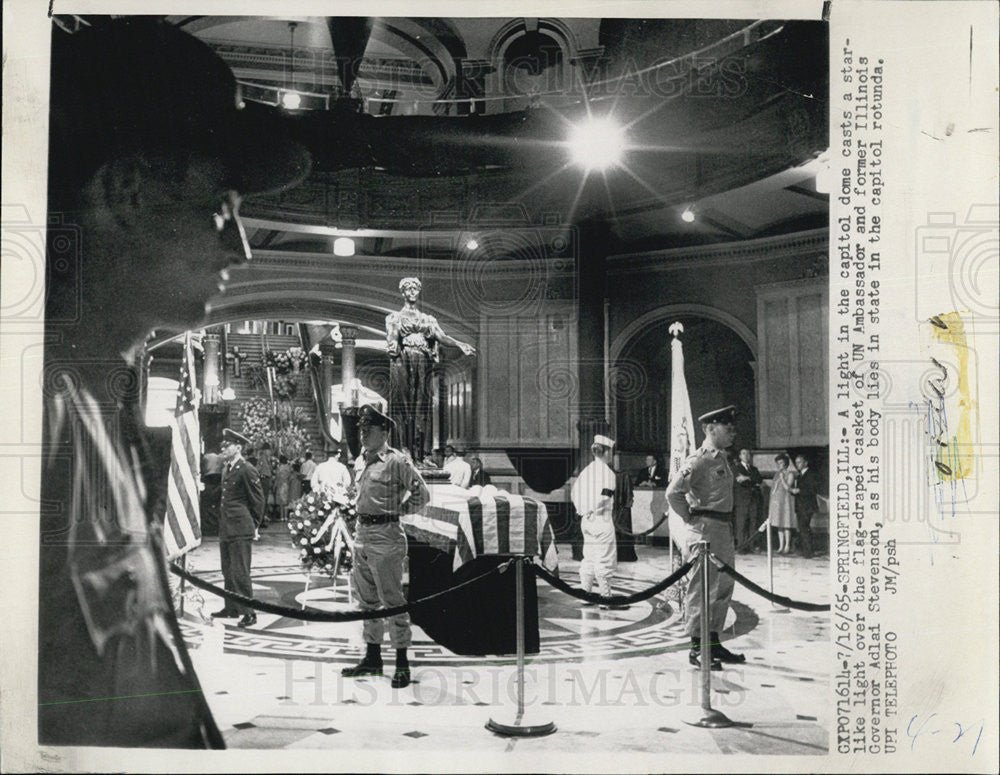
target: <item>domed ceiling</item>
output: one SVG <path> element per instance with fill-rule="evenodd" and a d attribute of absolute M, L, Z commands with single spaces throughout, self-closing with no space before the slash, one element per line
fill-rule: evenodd
<path fill-rule="evenodd" d="M 826 226 L 829 196 L 815 189 L 828 144 L 827 25 L 817 22 L 714 20 L 297 17 L 277 18 L 174 16 L 168 20 L 209 43 L 232 66 L 250 110 L 282 111 L 314 154 L 315 168 L 303 186 L 279 196 L 247 203 L 246 213 L 255 246 L 282 250 L 329 251 L 336 236 L 347 233 L 360 242 L 358 253 L 410 256 L 427 229 L 466 233 L 481 225 L 512 229 L 564 225 L 594 219 L 607 222 L 623 251 L 728 241 Z M 591 145 L 575 158 L 572 131 L 594 119 L 611 124 L 616 134 L 590 138 Z M 616 145 L 620 158 L 600 169 L 595 163 Z"/>

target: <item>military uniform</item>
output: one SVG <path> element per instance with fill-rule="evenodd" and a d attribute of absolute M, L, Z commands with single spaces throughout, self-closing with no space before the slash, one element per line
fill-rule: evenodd
<path fill-rule="evenodd" d="M 265 504 L 261 479 L 256 468 L 240 456 L 234 461 L 225 463 L 222 472 L 219 533 L 221 566 L 226 589 L 248 597 L 252 597 L 252 587 L 250 570 L 252 542 L 256 531 L 263 518 Z M 224 610 L 229 611 L 231 615 L 255 618 L 254 610 L 236 602 L 227 602 Z"/>
<path fill-rule="evenodd" d="M 403 561 L 407 552 L 406 537 L 398 518 L 402 512 L 413 513 L 429 501 L 428 489 L 411 461 L 398 450 L 385 446 L 381 450 L 365 453 L 365 465 L 359 476 L 357 506 L 358 522 L 355 544 L 352 580 L 363 611 L 406 604 L 402 587 Z M 411 635 L 409 614 L 403 613 L 390 618 L 390 640 L 396 649 L 410 646 Z M 364 620 L 364 641 L 369 644 L 381 644 L 385 619 Z"/>
<path fill-rule="evenodd" d="M 672 511 L 671 532 L 685 562 L 693 559 L 694 544 L 701 541 L 707 541 L 713 554 L 732 567 L 735 563 L 735 550 L 733 538 L 734 473 L 725 450 L 714 447 L 707 438 L 705 443 L 689 457 L 667 488 L 667 498 Z M 717 570 L 714 564 L 709 564 L 709 628 L 713 642 L 712 659 L 741 663 L 746 658 L 730 653 L 718 643 L 718 635 L 723 629 L 735 586 L 732 577 Z M 702 608 L 702 579 L 700 571 L 690 577 L 686 598 L 686 630 L 695 649 L 700 643 Z M 728 407 L 698 418 L 703 423 L 735 423 L 734 408 Z M 698 663 L 697 655 L 693 650 L 691 662 Z"/>
<path fill-rule="evenodd" d="M 600 595 L 611 596 L 611 579 L 617 566 L 617 554 L 613 513 L 616 479 L 614 472 L 595 452 L 595 458 L 581 472 L 571 489 L 571 499 L 581 519 L 581 530 L 584 536 L 583 555 L 579 568 L 581 588 L 589 593 L 596 579 Z M 595 438 L 593 449 L 598 450 L 600 445 L 610 450 L 615 442 L 609 438 L 598 434 Z"/>
<path fill-rule="evenodd" d="M 426 485 L 409 458 L 386 443 L 394 427 L 393 421 L 370 404 L 359 409 L 359 425 L 364 443 L 373 448 L 365 450 L 357 480 L 357 504 L 358 521 L 354 549 L 352 579 L 362 611 L 405 605 L 407 601 L 402 589 L 403 562 L 407 552 L 406 538 L 399 520 L 401 514 L 416 512 L 429 502 L 430 496 Z M 411 641 L 410 617 L 407 612 L 390 617 L 390 639 L 396 651 L 396 664 L 391 683 L 393 688 L 404 688 L 410 684 L 410 668 L 406 651 Z M 341 670 L 345 677 L 382 674 L 381 644 L 385 618 L 364 620 L 363 629 L 366 652 L 360 664 Z"/>

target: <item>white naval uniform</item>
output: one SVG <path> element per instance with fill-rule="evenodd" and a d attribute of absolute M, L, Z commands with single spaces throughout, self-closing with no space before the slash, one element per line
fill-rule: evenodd
<path fill-rule="evenodd" d="M 610 579 L 617 566 L 617 550 L 613 517 L 614 494 L 616 482 L 615 474 L 609 466 L 602 461 L 594 459 L 581 473 L 572 487 L 571 498 L 575 508 L 582 518 L 581 527 L 584 538 L 583 555 L 579 571 L 582 589 L 589 592 L 596 578 L 600 595 L 611 595 Z"/>

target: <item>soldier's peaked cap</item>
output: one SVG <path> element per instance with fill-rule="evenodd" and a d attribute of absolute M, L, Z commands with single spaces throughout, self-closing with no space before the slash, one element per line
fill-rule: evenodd
<path fill-rule="evenodd" d="M 394 423 L 392 419 L 380 411 L 374 406 L 370 404 L 366 404 L 359 409 L 359 424 L 366 425 L 372 425 L 389 430 L 394 427 Z"/>
<path fill-rule="evenodd" d="M 737 409 L 733 404 L 725 407 L 708 412 L 702 415 L 698 418 L 699 422 L 705 424 L 717 423 L 726 424 L 736 424 Z"/>
<path fill-rule="evenodd" d="M 250 445 L 249 439 L 243 435 L 231 429 L 227 428 L 223 430 L 223 443 L 237 443 L 246 446 Z"/>

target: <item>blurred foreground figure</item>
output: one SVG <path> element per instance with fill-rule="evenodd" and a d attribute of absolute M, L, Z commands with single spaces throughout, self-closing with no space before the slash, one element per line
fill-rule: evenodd
<path fill-rule="evenodd" d="M 168 593 L 161 524 L 154 517 L 168 478 L 138 413 L 141 388 L 137 361 L 145 339 L 155 329 L 182 331 L 202 324 L 209 299 L 224 290 L 229 266 L 249 260 L 250 252 L 238 213 L 241 195 L 293 186 L 308 173 L 309 155 L 280 132 L 267 115 L 242 111 L 235 81 L 227 66 L 205 44 L 149 16 L 114 21 L 94 18 L 74 34 L 53 29 L 48 222 L 44 448 L 40 537 L 39 662 L 39 743 L 164 747 L 223 747 L 181 638 Z"/>

